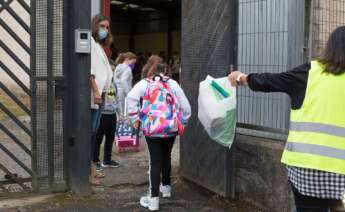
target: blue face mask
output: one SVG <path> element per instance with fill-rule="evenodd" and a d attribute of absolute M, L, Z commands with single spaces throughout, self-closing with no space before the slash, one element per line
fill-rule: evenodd
<path fill-rule="evenodd" d="M 107 38 L 108 34 L 108 31 L 104 29 L 100 28 L 98 34 L 100 39 L 103 40 L 106 38 Z"/>
<path fill-rule="evenodd" d="M 133 70 L 135 68 L 135 64 L 134 63 L 132 64 L 127 65 Z"/>

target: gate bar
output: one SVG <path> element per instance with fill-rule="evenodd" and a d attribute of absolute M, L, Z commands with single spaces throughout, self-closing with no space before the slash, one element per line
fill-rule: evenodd
<path fill-rule="evenodd" d="M 32 73 L 30 81 L 30 95 L 32 95 L 31 102 L 31 132 L 32 130 L 31 147 L 32 155 L 31 162 L 31 166 L 33 174 L 32 177 L 32 187 L 34 191 L 38 191 L 40 187 L 39 183 L 38 174 L 38 167 L 37 144 L 37 92 L 36 94 L 37 87 L 35 78 L 36 74 L 36 32 L 36 0 L 32 1 L 30 1 L 32 11 L 30 20 L 31 24 L 31 30 L 30 45 L 31 49 L 30 66 Z"/>
<path fill-rule="evenodd" d="M 55 97 L 54 86 L 53 52 L 54 48 L 53 41 L 54 43 L 53 36 L 53 28 L 54 22 L 53 24 L 54 8 L 54 1 L 50 1 L 47 6 L 47 78 L 47 125 L 48 147 L 48 180 L 50 188 L 53 188 L 54 182 L 54 166 L 55 168 L 54 159 L 54 141 L 55 143 L 54 134 L 55 134 L 54 129 L 54 107 L 55 103 L 54 98 Z"/>
<path fill-rule="evenodd" d="M 7 134 L 7 136 L 11 138 L 17 145 L 21 147 L 23 151 L 25 151 L 31 158 L 32 156 L 32 154 L 30 150 L 10 131 L 2 124 L 0 122 L 0 130 L 1 130 Z"/>
<path fill-rule="evenodd" d="M 27 4 L 26 3 L 24 0 L 17 0 L 20 5 L 31 15 L 31 10 L 29 5 Z"/>
<path fill-rule="evenodd" d="M 3 43 L 4 42 L 0 40 L 0 47 L 2 47 L 5 52 L 22 68 L 29 76 L 31 76 L 31 72 L 29 68 L 18 58 L 8 46 Z"/>
<path fill-rule="evenodd" d="M 21 182 L 21 180 L 20 180 L 9 171 L 4 165 L 0 163 L 0 169 L 4 171 L 2 172 L 5 172 L 12 180 L 18 184 L 25 190 L 29 190 L 30 188 Z"/>
<path fill-rule="evenodd" d="M 16 13 L 10 6 L 10 4 L 12 1 L 7 4 L 4 4 L 3 9 L 6 9 L 13 17 L 25 30 L 30 36 L 31 32 L 30 28 Z"/>
<path fill-rule="evenodd" d="M 0 62 L 0 67 L 9 75 L 12 80 L 16 82 L 18 86 L 20 86 L 27 95 L 31 97 L 31 92 L 27 86 L 14 74 L 13 73 L 1 60 Z"/>
<path fill-rule="evenodd" d="M 13 39 L 15 39 L 18 44 L 20 44 L 20 45 L 29 55 L 31 52 L 30 47 L 27 46 L 23 41 L 9 26 L 1 19 L 0 20 L 0 26 L 1 26 L 11 35 Z"/>
<path fill-rule="evenodd" d="M 19 120 L 14 114 L 3 105 L 4 104 L 0 102 L 0 109 L 5 113 L 23 130 L 31 137 L 31 135 L 32 135 L 30 130 L 20 121 Z"/>
<path fill-rule="evenodd" d="M 16 104 L 25 112 L 29 115 L 31 114 L 31 111 L 25 106 L 23 102 L 18 99 L 2 82 L 0 82 L 0 89 L 2 89 Z"/>
<path fill-rule="evenodd" d="M 16 157 L 16 156 L 11 153 L 4 145 L 0 144 L 0 149 L 3 151 L 12 159 L 20 166 L 29 174 L 30 174 L 30 176 L 32 175 L 32 171 L 22 162 L 17 158 Z"/>

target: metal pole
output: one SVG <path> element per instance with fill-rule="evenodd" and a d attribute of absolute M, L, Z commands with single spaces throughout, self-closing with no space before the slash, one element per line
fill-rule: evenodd
<path fill-rule="evenodd" d="M 230 34 L 229 32 L 230 38 L 230 60 L 229 60 L 231 64 L 230 66 L 230 70 L 231 72 L 237 70 L 237 56 L 238 52 L 237 48 L 238 44 L 238 15 L 239 5 L 238 0 L 232 0 L 232 5 L 230 9 L 231 17 L 230 28 L 229 26 Z M 226 165 L 225 169 L 229 171 L 226 172 L 227 177 L 226 182 L 227 183 L 226 188 L 226 196 L 228 196 L 235 199 L 236 172 L 236 156 L 235 158 L 236 150 L 237 135 L 236 133 L 237 125 L 235 128 L 235 134 L 233 143 L 231 149 L 228 149 L 226 156 Z M 236 91 L 238 94 L 237 90 Z"/>
<path fill-rule="evenodd" d="M 31 141 L 31 152 L 32 150 L 31 165 L 33 174 L 32 177 L 32 186 L 34 191 L 38 191 L 39 187 L 38 181 L 38 177 L 37 154 L 37 139 L 36 141 L 37 135 L 37 123 L 36 112 L 37 108 L 36 93 L 36 83 L 35 79 L 36 73 L 36 1 L 32 1 L 31 4 L 31 37 L 30 44 L 31 48 L 30 67 L 32 73 L 30 77 L 31 97 L 31 130 L 32 134 Z"/>
<path fill-rule="evenodd" d="M 54 1 L 50 1 L 48 4 L 47 19 L 47 78 L 47 125 L 48 147 L 48 179 L 49 187 L 52 188 L 54 187 L 54 132 L 54 107 L 55 103 L 54 96 L 55 98 L 54 89 L 53 63 L 53 50 L 54 46 L 53 41 L 54 43 L 53 36 L 53 29 Z"/>
<path fill-rule="evenodd" d="M 90 65 L 91 59 L 89 54 L 76 54 L 74 50 L 75 41 L 74 40 L 74 32 L 76 28 L 86 29 L 90 29 L 91 17 L 91 1 L 79 0 L 72 0 L 74 1 L 65 0 L 65 27 L 66 31 L 64 35 L 64 66 L 67 83 L 68 99 L 68 104 L 65 109 L 67 118 L 65 128 L 67 135 L 65 141 L 65 150 L 67 154 L 65 160 L 68 173 L 66 174 L 69 187 L 72 191 L 80 195 L 88 195 L 92 193 L 89 185 L 91 141 L 91 123 L 90 100 L 90 87 L 89 83 L 90 71 Z"/>

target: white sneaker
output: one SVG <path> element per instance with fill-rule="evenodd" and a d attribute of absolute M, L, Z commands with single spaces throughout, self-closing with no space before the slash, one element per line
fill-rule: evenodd
<path fill-rule="evenodd" d="M 147 208 L 151 211 L 158 211 L 159 209 L 159 197 L 152 197 L 148 196 L 145 196 L 141 197 L 140 201 L 140 205 L 143 207 Z"/>
<path fill-rule="evenodd" d="M 171 196 L 171 186 L 168 185 L 164 186 L 161 184 L 160 187 L 160 192 L 162 193 L 162 197 L 165 198 L 171 198 L 172 194 Z"/>

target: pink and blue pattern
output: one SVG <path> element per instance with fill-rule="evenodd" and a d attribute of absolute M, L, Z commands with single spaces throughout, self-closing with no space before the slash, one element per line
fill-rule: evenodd
<path fill-rule="evenodd" d="M 144 136 L 155 137 L 167 137 L 174 136 L 178 134 L 182 135 L 184 131 L 184 127 L 181 122 L 182 115 L 182 111 L 178 103 L 176 93 L 169 88 L 168 80 L 164 79 L 158 80 L 148 79 L 149 83 L 148 87 L 143 98 L 143 104 L 141 114 L 142 128 Z"/>

